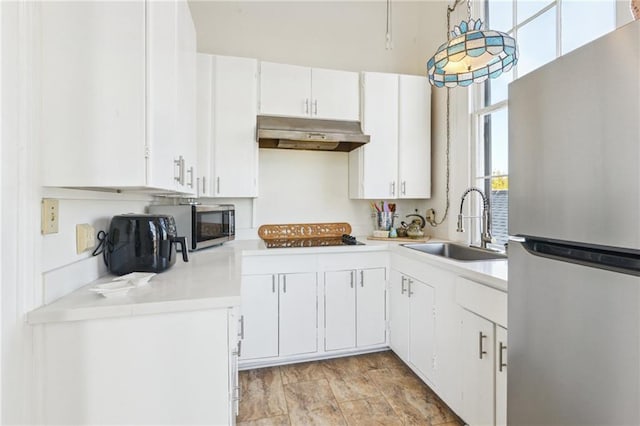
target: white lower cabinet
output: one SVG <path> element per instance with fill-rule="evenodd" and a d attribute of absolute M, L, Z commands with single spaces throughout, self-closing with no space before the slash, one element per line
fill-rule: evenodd
<path fill-rule="evenodd" d="M 53 322 L 33 325 L 34 347 L 34 377 L 40 387 L 34 394 L 37 424 L 85 425 L 98 424 L 173 424 L 177 425 L 204 424 L 214 425 L 233 424 L 238 394 L 234 355 L 237 348 L 237 314 L 233 314 L 234 308 L 223 308 L 71 321 Z"/>
<path fill-rule="evenodd" d="M 386 286 L 385 267 L 359 270 L 331 271 L 325 272 L 324 302 L 325 312 L 325 350 L 329 351 L 384 344 L 386 337 L 385 327 L 386 315 Z"/>
<path fill-rule="evenodd" d="M 243 276 L 241 294 L 244 332 L 241 356 L 243 360 L 308 353 L 317 351 L 317 281 L 315 272 L 303 273 L 253 275 Z"/>
<path fill-rule="evenodd" d="M 496 412 L 496 425 L 500 426 L 507 425 L 507 329 L 506 329 L 496 324 L 496 380 L 495 384 Z"/>
<path fill-rule="evenodd" d="M 506 293 L 463 278 L 458 278 L 456 298 L 461 307 L 460 312 L 460 353 L 461 373 L 460 377 L 461 395 L 460 416 L 470 425 L 506 425 L 507 345 L 507 329 L 501 325 L 506 325 L 506 312 L 507 302 Z"/>
<path fill-rule="evenodd" d="M 392 269 L 391 274 L 390 313 L 390 346 L 402 360 L 416 368 L 430 382 L 435 382 L 435 291 L 433 287 Z"/>
<path fill-rule="evenodd" d="M 317 352 L 317 288 L 316 273 L 279 274 L 280 295 L 279 314 L 279 356 Z"/>
<path fill-rule="evenodd" d="M 494 380 L 495 336 L 493 323 L 477 315 L 466 310 L 462 310 L 461 319 L 462 334 L 461 353 L 462 403 L 462 417 L 471 425 L 493 425 L 495 420 L 494 415 Z"/>

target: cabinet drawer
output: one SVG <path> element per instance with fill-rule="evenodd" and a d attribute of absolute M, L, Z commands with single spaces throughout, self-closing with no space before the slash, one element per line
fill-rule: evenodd
<path fill-rule="evenodd" d="M 276 256 L 272 255 L 254 256 L 242 256 L 241 271 L 242 275 L 277 274 L 316 271 L 318 262 L 317 255 L 311 254 L 297 255 Z"/>
<path fill-rule="evenodd" d="M 459 277 L 456 281 L 456 301 L 460 306 L 504 327 L 507 328 L 507 293 L 494 289 L 483 284 Z"/>

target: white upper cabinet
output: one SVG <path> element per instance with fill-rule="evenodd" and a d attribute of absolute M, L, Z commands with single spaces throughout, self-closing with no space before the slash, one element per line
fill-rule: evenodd
<path fill-rule="evenodd" d="M 414 198 L 425 199 L 431 197 L 431 126 L 430 85 L 426 77 L 407 75 L 399 75 L 399 116 L 398 139 L 398 175 L 399 181 L 398 198 Z"/>
<path fill-rule="evenodd" d="M 359 117 L 359 100 L 358 73 L 352 72 L 312 68 L 299 66 L 266 62 L 260 62 L 260 114 L 266 115 L 289 116 L 328 119 L 348 120 L 357 121 Z"/>
<path fill-rule="evenodd" d="M 183 1 L 167 2 L 46 2 L 42 4 L 42 156 L 48 160 L 42 170 L 42 184 L 47 186 L 85 187 L 133 189 L 145 188 L 170 192 L 193 192 L 186 184 L 187 159 L 195 160 L 195 131 L 193 117 L 195 105 L 195 63 L 190 65 L 189 58 L 195 59 L 195 33 L 187 3 Z"/>
<path fill-rule="evenodd" d="M 177 137 L 173 144 L 176 158 L 179 162 L 181 155 L 183 160 L 182 169 L 178 171 L 183 174 L 178 181 L 178 189 L 182 192 L 196 195 L 196 163 L 197 159 L 196 130 L 196 32 L 187 2 L 182 0 L 177 3 L 177 16 L 178 90 L 178 96 L 175 113 L 177 118 Z"/>
<path fill-rule="evenodd" d="M 356 72 L 352 72 L 313 68 L 311 71 L 311 89 L 313 102 L 311 102 L 310 111 L 313 118 L 359 121 L 360 115 L 359 74 Z"/>
<path fill-rule="evenodd" d="M 371 142 L 349 153 L 349 186 L 350 198 L 361 199 L 430 198 L 430 89 L 426 77 L 364 72 L 362 76 L 362 122 L 364 132 L 371 136 Z"/>
<path fill-rule="evenodd" d="M 197 119 L 199 156 L 198 161 L 199 177 L 198 196 L 213 197 L 257 197 L 258 145 L 256 141 L 257 91 L 258 63 L 256 59 L 198 54 L 198 104 Z"/>
<path fill-rule="evenodd" d="M 398 76 L 394 74 L 364 72 L 362 76 L 362 124 L 364 133 L 370 135 L 371 139 L 368 144 L 349 153 L 350 198 L 379 199 L 397 198 L 398 156 Z"/>
<path fill-rule="evenodd" d="M 141 2 L 43 2 L 41 6 L 42 32 L 42 158 L 46 160 L 42 168 L 42 181 L 44 186 L 85 186 L 90 187 L 143 185 L 147 184 L 147 168 L 145 132 L 145 4 Z M 165 173 L 171 173 L 170 158 Z"/>

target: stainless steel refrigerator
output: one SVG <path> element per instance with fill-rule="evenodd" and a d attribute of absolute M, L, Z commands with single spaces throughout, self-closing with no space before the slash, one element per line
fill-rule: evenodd
<path fill-rule="evenodd" d="M 509 243 L 508 312 L 508 399 L 507 422 L 511 425 L 640 425 L 640 22 L 633 22 L 518 79 L 509 85 L 509 234 L 521 239 Z"/>

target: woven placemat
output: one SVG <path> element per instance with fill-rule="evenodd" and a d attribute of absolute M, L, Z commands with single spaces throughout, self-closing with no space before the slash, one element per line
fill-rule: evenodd
<path fill-rule="evenodd" d="M 305 223 L 303 224 L 273 224 L 263 225 L 259 227 L 258 232 L 259 237 L 264 240 L 274 240 L 312 238 L 323 238 L 340 237 L 344 234 L 351 234 L 352 227 L 347 223 Z"/>

